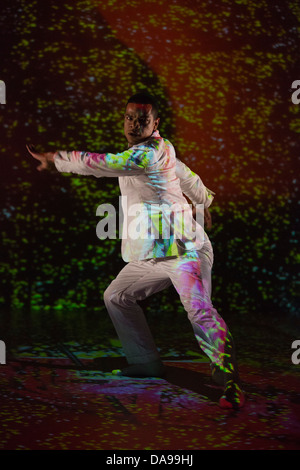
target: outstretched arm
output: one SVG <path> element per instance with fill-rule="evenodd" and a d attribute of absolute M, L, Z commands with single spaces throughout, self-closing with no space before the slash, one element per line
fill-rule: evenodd
<path fill-rule="evenodd" d="M 146 144 L 130 148 L 121 153 L 115 154 L 108 153 L 100 154 L 78 151 L 61 151 L 42 153 L 38 153 L 33 146 L 27 146 L 29 153 L 36 159 L 40 161 L 40 165 L 36 168 L 40 171 L 48 170 L 54 167 L 60 172 L 69 172 L 84 175 L 91 175 L 97 177 L 114 177 L 130 175 L 131 176 L 144 173 L 145 169 L 155 150 L 150 146 Z"/>

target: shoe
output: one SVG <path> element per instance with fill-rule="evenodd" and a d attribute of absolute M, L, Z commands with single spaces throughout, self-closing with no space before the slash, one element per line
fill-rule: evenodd
<path fill-rule="evenodd" d="M 219 404 L 222 409 L 229 409 L 238 410 L 242 408 L 244 406 L 245 402 L 245 395 L 238 384 L 236 382 L 232 381 L 228 381 L 224 390 L 224 392 L 219 401 Z"/>
<path fill-rule="evenodd" d="M 165 377 L 166 373 L 166 369 L 161 360 L 156 360 L 151 362 L 138 364 L 132 364 L 125 368 L 121 370 L 115 370 L 111 372 L 115 375 L 129 377 L 143 378 L 148 377 L 156 377 L 161 378 Z"/>

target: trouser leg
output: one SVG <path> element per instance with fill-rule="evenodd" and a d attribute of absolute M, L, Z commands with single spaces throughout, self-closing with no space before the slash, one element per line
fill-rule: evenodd
<path fill-rule="evenodd" d="M 169 276 L 180 297 L 182 303 L 186 311 L 198 343 L 200 347 L 209 358 L 213 364 L 217 365 L 223 373 L 228 374 L 235 378 L 237 373 L 233 341 L 230 333 L 225 322 L 214 307 L 211 301 L 211 271 L 212 261 L 209 255 L 204 252 L 190 252 L 179 258 L 162 262 L 161 267 Z"/>
<path fill-rule="evenodd" d="M 159 353 L 157 349 L 144 314 L 137 302 L 171 285 L 171 281 L 165 272 L 157 270 L 155 261 L 150 259 L 137 262 L 132 262 L 125 266 L 116 278 L 105 291 L 104 296 L 104 301 L 109 314 L 123 347 L 123 349 L 129 364 L 146 363 L 159 359 Z"/>
<path fill-rule="evenodd" d="M 211 271 L 212 261 L 209 255 L 203 252 L 190 252 L 183 256 L 175 258 L 155 259 L 129 263 L 105 291 L 104 300 L 108 311 L 121 342 L 129 364 L 144 363 L 157 360 L 159 356 L 155 343 L 142 310 L 137 302 L 169 286 L 172 282 L 179 295 L 190 321 L 200 348 L 223 373 L 235 377 L 237 373 L 235 361 L 234 347 L 231 335 L 225 322 L 211 303 Z"/>

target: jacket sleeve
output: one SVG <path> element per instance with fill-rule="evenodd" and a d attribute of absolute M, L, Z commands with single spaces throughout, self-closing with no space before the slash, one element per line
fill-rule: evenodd
<path fill-rule="evenodd" d="M 176 159 L 176 175 L 180 180 L 180 184 L 182 192 L 188 197 L 194 206 L 198 204 L 203 204 L 206 209 L 210 206 L 214 198 L 215 194 L 214 192 L 205 187 L 200 177 L 191 170 L 182 162 L 178 159 Z"/>
<path fill-rule="evenodd" d="M 153 148 L 146 145 L 137 145 L 121 153 L 113 154 L 110 153 L 100 154 L 81 151 L 59 151 L 54 154 L 54 162 L 57 170 L 63 172 L 74 173 L 84 175 L 92 175 L 96 177 L 107 177 L 130 176 L 138 175 L 144 173 L 146 167 L 151 159 Z"/>

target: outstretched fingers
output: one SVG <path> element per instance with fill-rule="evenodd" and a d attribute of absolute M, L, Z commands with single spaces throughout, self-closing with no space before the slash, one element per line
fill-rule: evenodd
<path fill-rule="evenodd" d="M 53 152 L 41 153 L 36 152 L 34 145 L 30 144 L 29 145 L 25 145 L 28 151 L 33 157 L 39 161 L 40 161 L 40 165 L 37 168 L 38 172 L 39 171 L 50 169 L 54 162 L 54 154 Z"/>
<path fill-rule="evenodd" d="M 42 161 L 41 160 L 41 155 L 35 152 L 35 147 L 31 144 L 27 145 L 26 146 L 26 147 L 28 151 L 32 156 L 38 160 Z"/>

